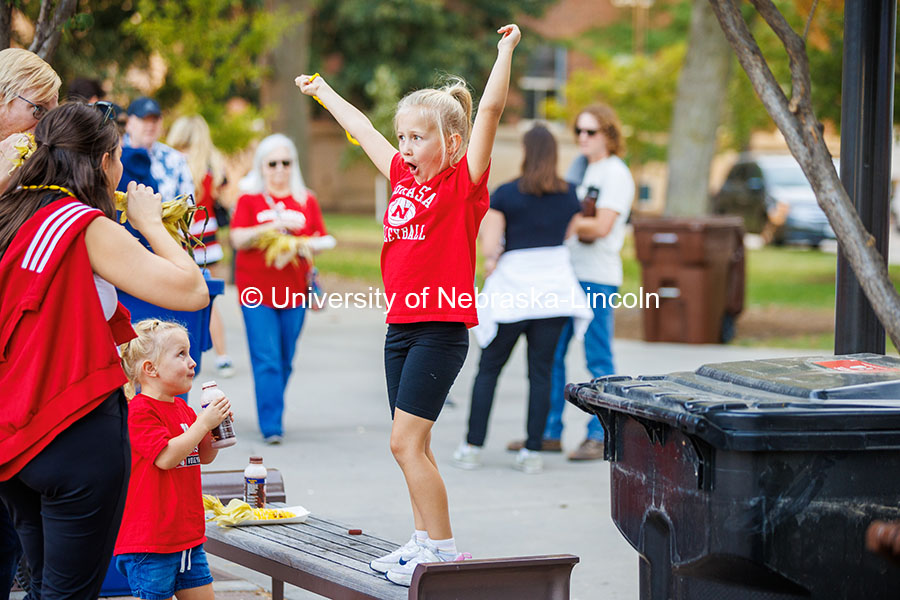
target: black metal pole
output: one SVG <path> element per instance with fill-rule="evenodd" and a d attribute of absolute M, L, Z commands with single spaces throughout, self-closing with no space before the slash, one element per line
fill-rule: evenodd
<path fill-rule="evenodd" d="M 894 75 L 896 0 L 846 0 L 844 8 L 844 43 L 842 75 L 841 153 L 841 179 L 867 230 L 874 236 L 877 250 L 886 258 L 888 245 Z M 835 320 L 835 354 L 866 352 L 885 354 L 885 333 L 839 246 L 837 264 Z"/>

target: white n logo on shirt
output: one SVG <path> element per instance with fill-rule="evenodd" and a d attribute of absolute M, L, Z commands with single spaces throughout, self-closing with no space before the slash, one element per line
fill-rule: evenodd
<path fill-rule="evenodd" d="M 388 222 L 391 226 L 398 227 L 406 223 L 414 217 L 416 213 L 416 208 L 413 202 L 408 199 L 401 197 L 396 197 L 390 204 L 388 208 Z"/>

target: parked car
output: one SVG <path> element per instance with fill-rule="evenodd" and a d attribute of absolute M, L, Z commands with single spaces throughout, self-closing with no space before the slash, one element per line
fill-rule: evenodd
<path fill-rule="evenodd" d="M 816 247 L 824 240 L 836 238 L 826 216 L 817 203 L 813 190 L 800 166 L 791 155 L 761 154 L 742 156 L 732 168 L 721 188 L 712 198 L 711 209 L 714 214 L 732 214 L 744 217 L 746 231 L 753 233 L 761 233 L 773 243 L 807 244 Z M 773 222 L 766 226 L 771 217 Z M 839 162 L 835 159 L 836 169 Z"/>

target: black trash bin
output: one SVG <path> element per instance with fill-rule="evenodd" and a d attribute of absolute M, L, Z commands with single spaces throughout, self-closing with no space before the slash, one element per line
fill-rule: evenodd
<path fill-rule="evenodd" d="M 696 371 L 659 376 L 600 378 L 588 384 L 568 384 L 565 398 L 588 412 L 599 416 L 605 430 L 605 449 L 611 468 L 612 519 L 638 553 L 641 599 L 900 599 L 900 569 L 864 549 L 864 533 L 871 520 L 900 520 L 900 359 L 871 354 L 841 356 L 773 359 L 704 365 Z"/>

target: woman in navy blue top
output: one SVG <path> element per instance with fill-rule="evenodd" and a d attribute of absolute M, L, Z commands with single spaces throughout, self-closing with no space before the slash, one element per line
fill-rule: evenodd
<path fill-rule="evenodd" d="M 490 209 L 482 225 L 482 245 L 488 277 L 483 292 L 488 299 L 486 307 L 479 306 L 479 326 L 472 329 L 483 349 L 473 389 L 467 438 L 454 454 L 454 465 L 464 468 L 475 468 L 481 465 L 480 451 L 486 437 L 488 421 L 498 377 L 519 337 L 524 334 L 528 344 L 528 365 L 530 386 L 526 444 L 516 457 L 515 466 L 529 473 L 542 470 L 541 439 L 549 407 L 551 366 L 558 337 L 567 318 L 581 314 L 570 298 L 583 297 L 572 269 L 564 242 L 571 219 L 582 210 L 573 187 L 557 175 L 557 144 L 549 130 L 539 124 L 524 135 L 525 156 L 520 177 L 497 188 L 491 196 Z M 555 303 L 546 301 L 550 296 L 570 302 Z"/>

